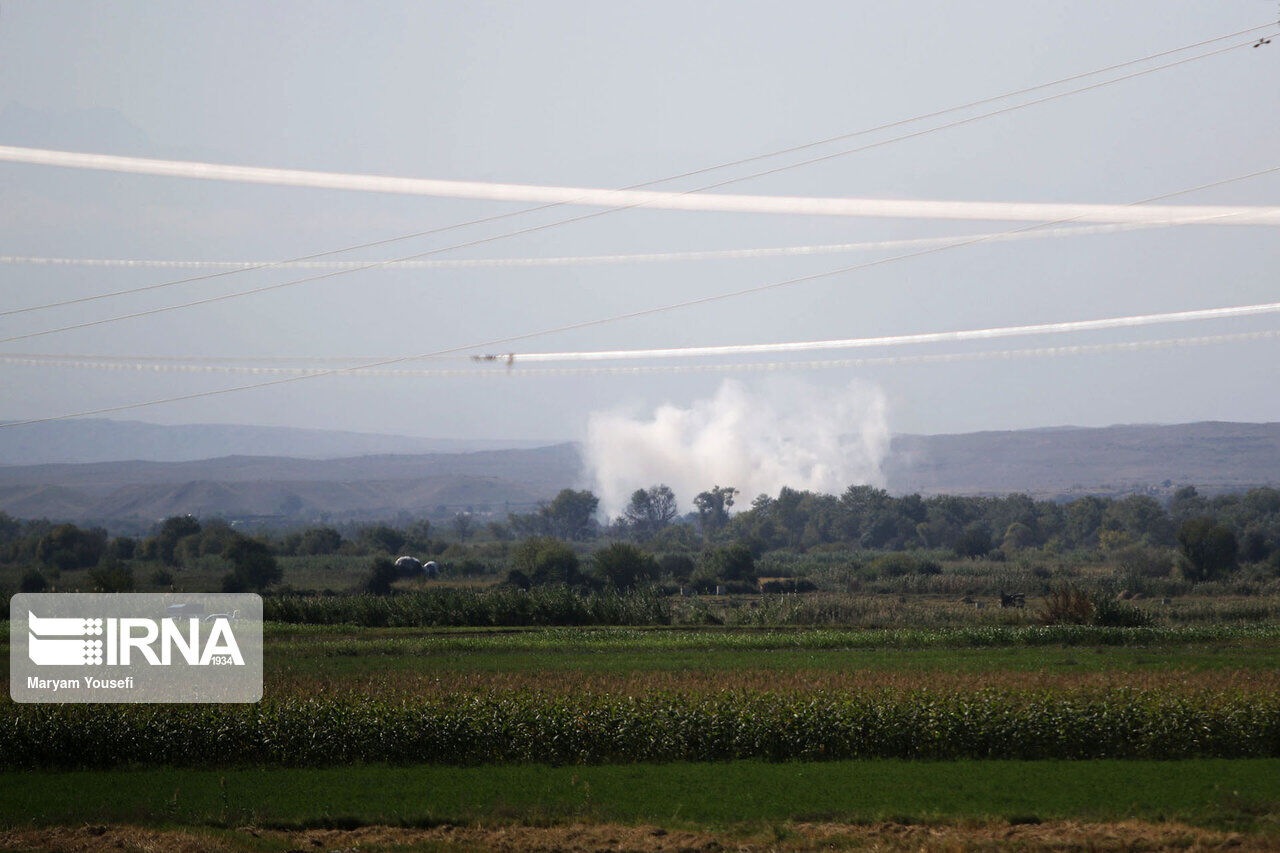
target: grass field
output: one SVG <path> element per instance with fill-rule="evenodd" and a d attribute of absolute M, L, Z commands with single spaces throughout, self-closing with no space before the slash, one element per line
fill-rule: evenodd
<path fill-rule="evenodd" d="M 1231 761 L 947 762 L 882 761 L 772 764 L 752 762 L 584 767 L 511 766 L 478 768 L 374 766 L 299 770 L 135 770 L 95 772 L 0 774 L 0 822 L 6 826 L 93 823 L 288 827 L 433 824 L 501 821 L 538 822 L 586 819 L 610 822 L 719 827 L 752 822 L 897 820 L 914 822 L 978 820 L 1124 819 L 1173 820 L 1214 827 L 1280 833 L 1280 759 Z"/>
<path fill-rule="evenodd" d="M 768 849 L 875 846 L 887 849 L 970 849 L 1024 837 L 1026 847 L 1131 848 L 1159 837 L 1161 847 L 1280 845 L 1280 625 L 1197 623 L 1138 629 L 1001 625 L 877 629 L 728 627 L 439 629 L 269 624 L 266 631 L 266 698 L 261 706 L 0 706 L 0 849 L 93 849 L 106 838 L 139 849 L 295 849 L 300 846 L 371 849 L 453 849 L 464 825 L 472 848 L 645 849 L 716 844 Z M 959 760 L 878 759 L 912 754 Z"/>

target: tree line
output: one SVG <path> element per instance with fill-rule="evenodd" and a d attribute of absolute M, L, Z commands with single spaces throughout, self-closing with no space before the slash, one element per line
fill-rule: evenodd
<path fill-rule="evenodd" d="M 692 497 L 691 510 L 681 515 L 677 496 L 668 485 L 658 484 L 635 491 L 619 516 L 601 521 L 598 497 L 588 490 L 565 489 L 536 510 L 479 526 L 469 517 L 436 527 L 424 519 L 403 527 L 375 523 L 341 531 L 328 525 L 248 537 L 223 521 L 179 516 L 163 520 L 148 537 L 110 536 L 105 529 L 38 521 L 20 521 L 0 513 L 0 563 L 27 567 L 20 588 L 31 592 L 48 587 L 48 577 L 84 569 L 95 588 L 116 592 L 135 588 L 134 565 L 151 566 L 150 584 L 160 587 L 172 582 L 172 571 L 214 556 L 230 567 L 221 584 L 226 591 L 265 589 L 282 580 L 278 558 L 336 555 L 387 557 L 410 552 L 426 559 L 465 552 L 467 542 L 501 543 L 509 583 L 526 587 L 546 584 L 632 586 L 661 577 L 697 586 L 755 581 L 754 562 L 767 552 L 845 549 L 872 552 L 925 550 L 950 552 L 960 558 L 1006 559 L 1026 550 L 1050 554 L 1080 551 L 1113 554 L 1141 574 L 1167 558 L 1150 555 L 1176 551 L 1184 578 L 1194 582 L 1219 578 L 1243 563 L 1269 564 L 1280 571 L 1280 489 L 1265 488 L 1207 497 L 1192 487 L 1179 488 L 1166 503 L 1144 494 L 1118 498 L 1087 496 L 1067 501 L 1036 500 L 1022 493 L 995 497 L 894 495 L 873 486 L 855 485 L 836 495 L 784 488 L 775 496 L 759 495 L 744 508 L 737 488 L 717 485 Z M 398 578 L 384 564 L 369 580 L 379 591 Z M 588 560 L 578 556 L 585 543 L 597 543 Z"/>

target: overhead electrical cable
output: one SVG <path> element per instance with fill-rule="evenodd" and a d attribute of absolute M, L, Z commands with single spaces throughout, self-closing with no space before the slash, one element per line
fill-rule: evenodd
<path fill-rule="evenodd" d="M 665 373 L 714 373 L 800 370 L 855 367 L 915 365 L 1028 358 L 1039 358 L 1164 349 L 1232 343 L 1280 338 L 1280 330 L 1261 330 L 1239 333 L 1063 346 L 814 360 L 796 360 L 644 365 L 595 365 L 583 367 L 513 367 L 506 371 L 448 368 L 366 370 L 335 368 L 332 375 L 366 378 L 487 378 L 604 375 L 631 375 Z M 21 366 L 116 371 L 305 376 L 310 370 L 301 367 L 198 363 L 105 356 L 64 357 L 27 354 L 0 354 L 0 363 Z"/>
<path fill-rule="evenodd" d="M 563 325 L 559 327 L 499 338 L 473 344 L 442 349 L 432 352 L 400 357 L 356 366 L 345 371 L 375 369 L 396 364 L 530 339 L 546 335 L 596 326 L 670 310 L 723 298 L 731 298 L 748 290 L 712 297 L 609 317 Z M 214 390 L 205 391 L 141 402 L 59 415 L 0 424 L 0 428 L 35 423 L 57 421 L 97 414 L 105 414 L 182 401 L 214 397 L 236 392 L 270 387 L 334 374 L 333 370 L 320 370 L 300 376 L 290 377 Z M 1146 200 L 1153 201 L 1258 175 L 1276 171 L 1278 167 L 1243 176 Z M 935 249 L 884 259 L 863 267 L 916 256 L 972 244 L 978 240 L 952 244 Z M 552 226 L 604 214 L 612 211 L 601 211 L 550 224 Z M 1072 221 L 1042 223 L 1013 231 L 1018 231 L 1051 226 Z M 784 286 L 808 279 L 807 278 L 776 283 L 762 287 Z M 541 226 L 533 229 L 525 229 L 522 233 L 550 226 Z M 857 268 L 833 271 L 831 275 Z"/>
<path fill-rule="evenodd" d="M 702 297 L 602 321 L 609 322 L 663 312 L 792 285 L 877 266 L 897 261 L 985 242 L 994 242 L 1009 236 L 1072 223 L 1078 220 L 1074 217 L 1038 223 L 1007 231 L 969 238 L 914 252 L 889 256 L 865 263 L 725 293 Z M 99 326 L 201 305 L 217 303 L 248 295 L 273 291 L 303 283 L 344 275 L 354 270 L 339 270 L 182 303 L 1 338 L 0 344 L 11 343 L 68 331 Z M 1153 197 L 1117 207 L 1131 208 L 1280 171 L 1278 166 Z M 1204 222 L 1229 219 L 1244 215 L 1227 211 L 1197 215 Z M 526 232 L 536 231 L 559 222 L 527 227 Z M 1185 207 L 1179 209 L 1221 211 L 1225 208 Z M 596 211 L 576 218 L 582 219 L 600 215 L 610 211 Z M 466 245 L 475 245 L 500 237 L 482 238 Z M 369 263 L 368 268 L 383 265 L 391 261 Z M 410 260 L 433 251 L 398 260 Z M 1187 224 L 1176 221 L 1163 224 Z"/>
<path fill-rule="evenodd" d="M 1219 214 L 1236 215 L 1238 225 L 1280 225 L 1280 207 L 1207 207 L 1184 209 L 1133 209 L 1122 205 L 1041 203 L 720 194 L 707 193 L 703 190 L 761 177 L 955 127 L 1191 61 L 1249 45 L 1242 43 L 1118 78 L 914 132 L 728 180 L 692 191 L 627 190 L 396 177 L 281 169 L 0 146 L 0 161 L 174 177 L 504 202 L 516 201 L 586 207 L 764 214 L 960 220 L 1029 221 L 1064 218 L 1087 222 L 1166 222 L 1172 219 Z"/>
<path fill-rule="evenodd" d="M 913 334 L 755 344 L 621 350 L 507 354 L 486 358 L 508 364 L 616 360 L 690 358 L 712 356 L 771 354 L 985 340 L 1018 336 L 1071 333 L 1195 321 L 1235 318 L 1280 313 L 1280 301 L 1247 305 L 1144 314 L 1095 319 Z"/>
<path fill-rule="evenodd" d="M 342 372 L 380 368 L 483 348 L 523 341 L 554 334 L 601 326 L 623 321 L 778 288 L 921 256 L 928 255 L 983 242 L 983 240 L 969 240 L 881 259 L 868 263 L 764 285 L 611 316 L 565 324 L 560 326 L 417 354 L 390 358 L 342 369 Z M 326 369 L 305 374 L 133 403 L 38 418 L 0 423 L 1 428 L 56 421 L 137 409 L 277 386 L 336 374 L 338 370 Z M 1280 171 L 1280 165 L 1242 175 L 1160 195 L 1131 203 L 1138 205 L 1178 196 Z M 1009 233 L 1066 224 L 1070 220 L 1024 226 Z"/>
<path fill-rule="evenodd" d="M 652 185 L 782 155 L 828 143 L 860 136 L 1031 92 L 1212 43 L 1273 26 L 1266 24 L 1093 71 L 914 117 L 817 141 L 703 168 L 607 192 L 626 192 Z M 1085 91 L 1239 48 L 1252 42 L 1244 42 L 1232 46 L 1046 98 L 972 117 L 956 122 L 881 141 L 865 146 L 711 184 L 673 194 L 684 196 L 829 159 L 912 138 L 1061 97 Z M 386 261 L 369 263 L 341 270 L 334 274 L 360 272 L 557 227 L 641 206 L 637 204 L 628 204 L 481 239 L 453 245 Z M 0 317 L 83 303 L 279 266 L 281 261 L 155 284 L 0 312 Z M 304 261 L 381 245 L 520 215 L 576 202 L 555 202 L 411 234 L 304 256 L 293 260 Z M 328 278 L 330 274 L 241 291 L 221 298 L 235 298 Z M 155 309 L 158 313 L 206 304 L 206 299 Z M 35 336 L 83 328 L 78 324 L 39 332 Z M 130 314 L 103 320 L 94 325 L 142 316 L 147 314 Z M 83 157 L 104 155 L 77 155 L 66 152 L 48 152 Z M 15 148 L 10 151 L 39 151 Z"/>
<path fill-rule="evenodd" d="M 960 239 L 988 238 L 991 242 L 1080 236 L 1146 230 L 1203 223 L 1205 218 L 1200 217 L 1165 223 L 1129 223 L 1066 227 L 1014 234 L 1000 232 L 838 243 L 729 249 L 569 256 L 441 259 L 384 262 L 378 270 L 552 267 L 750 259 L 802 256 L 815 256 L 944 244 Z M 274 267 L 284 269 L 334 269 L 349 270 L 366 265 L 368 261 L 327 260 L 278 262 L 221 260 L 126 258 L 81 258 L 13 255 L 0 255 L 0 264 L 113 268 L 228 269 Z M 4 316 L 15 312 L 0 312 Z"/>
<path fill-rule="evenodd" d="M 1069 216 L 1088 222 L 1153 221 L 1147 213 L 1141 218 L 1113 219 L 1115 205 L 1060 205 L 853 198 L 800 197 L 709 194 L 701 191 L 808 165 L 966 124 L 1253 45 L 1253 39 L 1119 77 L 1002 108 L 889 139 L 720 182 L 695 192 L 677 192 L 516 184 L 339 173 L 159 159 L 8 146 L 0 146 L 0 161 L 147 175 L 260 184 L 478 200 L 603 207 L 765 214 L 1026 221 Z M 1259 220 L 1241 219 L 1240 224 L 1280 224 L 1280 209 L 1235 210 L 1259 215 Z"/>

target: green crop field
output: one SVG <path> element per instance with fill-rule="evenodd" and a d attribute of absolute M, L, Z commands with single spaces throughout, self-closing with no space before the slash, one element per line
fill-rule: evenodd
<path fill-rule="evenodd" d="M 435 849 L 442 826 L 549 828 L 590 825 L 609 838 L 641 825 L 771 846 L 810 845 L 817 824 L 943 826 L 956 832 L 1041 831 L 1066 844 L 1093 845 L 1099 837 L 1079 821 L 1129 827 L 1137 839 L 1174 831 L 1169 844 L 1192 847 L 1237 836 L 1265 846 L 1280 837 L 1280 625 L 1237 621 L 1116 628 L 1089 626 L 978 625 L 931 628 L 574 627 L 440 628 L 268 623 L 264 701 L 250 706 L 150 705 L 0 706 L 0 846 L 27 849 L 50 828 L 102 824 L 178 833 L 197 849 L 289 849 L 312 830 L 355 833 L 345 846 Z M 411 827 L 418 833 L 376 842 L 358 835 L 365 826 Z M 278 831 L 279 837 L 243 833 L 244 825 Z M 483 835 L 475 850 L 498 843 Z"/>
<path fill-rule="evenodd" d="M 754 762 L 614 765 L 599 767 L 399 767 L 378 765 L 324 769 L 148 770 L 0 773 L 0 821 L 6 824 L 129 822 L 300 827 L 363 824 L 426 825 L 484 820 L 589 818 L 608 821 L 722 825 L 756 821 L 909 819 L 914 821 L 1003 818 L 1176 819 L 1208 825 L 1279 829 L 1258 816 L 1280 807 L 1280 759 L 1235 761 L 943 762 L 878 761 L 774 764 Z"/>

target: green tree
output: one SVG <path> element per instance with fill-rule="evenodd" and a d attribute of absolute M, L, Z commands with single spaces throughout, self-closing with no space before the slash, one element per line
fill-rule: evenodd
<path fill-rule="evenodd" d="M 589 490 L 576 491 L 571 489 L 562 489 L 546 508 L 552 535 L 571 540 L 587 539 L 591 533 L 595 516 L 600 500 Z"/>
<path fill-rule="evenodd" d="M 307 528 L 301 535 L 296 550 L 299 555 L 307 556 L 328 555 L 336 553 L 342 544 L 342 537 L 338 531 L 330 527 Z"/>
<path fill-rule="evenodd" d="M 1135 541 L 1142 541 L 1149 545 L 1167 547 L 1173 544 L 1173 526 L 1168 514 L 1163 507 L 1152 497 L 1145 495 L 1131 495 L 1111 504 L 1104 514 L 1103 526 L 1114 530 L 1117 525 Z"/>
<path fill-rule="evenodd" d="M 1169 502 L 1169 513 L 1172 517 L 1174 522 L 1180 524 L 1191 519 L 1204 516 L 1209 510 L 1208 501 L 1200 495 L 1194 485 L 1177 488 Z"/>
<path fill-rule="evenodd" d="M 1235 535 L 1228 527 L 1219 524 L 1209 517 L 1188 519 L 1178 528 L 1177 543 L 1181 555 L 1184 559 L 1181 569 L 1187 580 L 1194 583 L 1217 579 L 1236 568 L 1238 545 Z"/>
<path fill-rule="evenodd" d="M 1094 496 L 1089 496 L 1069 502 L 1065 514 L 1065 532 L 1073 545 L 1083 548 L 1091 548 L 1097 544 L 1097 538 L 1107 506 L 1106 502 Z"/>
<path fill-rule="evenodd" d="M 594 572 L 597 578 L 620 590 L 627 590 L 656 579 L 659 572 L 659 566 L 653 556 L 630 544 L 621 542 L 609 545 L 595 552 L 592 557 Z"/>
<path fill-rule="evenodd" d="M 561 584 L 571 586 L 579 585 L 582 580 L 578 557 L 568 545 L 554 538 L 536 537 L 522 541 L 513 549 L 511 559 L 512 568 L 526 576 L 532 585 Z"/>
<path fill-rule="evenodd" d="M 96 591 L 110 593 L 125 593 L 134 591 L 135 585 L 132 569 L 120 561 L 108 558 L 103 561 L 100 565 L 89 572 L 89 577 L 93 584 Z"/>
<path fill-rule="evenodd" d="M 240 537 L 222 555 L 233 564 L 232 572 L 224 578 L 224 592 L 253 591 L 260 592 L 269 586 L 280 581 L 282 577 L 282 572 L 274 556 L 265 544 L 245 537 Z"/>
<path fill-rule="evenodd" d="M 990 531 L 983 522 L 973 522 L 966 526 L 955 543 L 954 550 L 958 557 L 979 557 L 984 556 L 992 550 L 993 545 Z"/>
<path fill-rule="evenodd" d="M 84 531 L 72 524 L 61 524 L 53 528 L 38 540 L 36 547 L 36 557 L 43 565 L 65 571 L 86 568 L 96 565 L 107 550 L 108 539 L 106 531 L 99 528 Z"/>
<path fill-rule="evenodd" d="M 400 552 L 405 542 L 405 537 L 400 531 L 385 524 L 362 527 L 357 531 L 356 538 L 357 543 L 367 552 L 393 554 Z"/>
<path fill-rule="evenodd" d="M 1013 522 L 1007 529 L 1003 538 L 1002 547 L 1005 551 L 1013 552 L 1032 547 L 1035 543 L 1035 535 L 1031 528 L 1020 522 Z"/>
<path fill-rule="evenodd" d="M 728 546 L 709 550 L 703 553 L 700 561 L 705 572 L 725 581 L 754 581 L 756 577 L 754 557 L 749 547 L 742 543 L 736 543 Z"/>
<path fill-rule="evenodd" d="M 670 524 L 676 518 L 678 510 L 676 498 L 670 487 L 664 484 L 658 484 L 646 489 L 639 489 L 634 492 L 624 513 L 624 519 L 627 525 L 640 539 L 646 539 L 655 535 Z"/>
<path fill-rule="evenodd" d="M 465 542 L 469 540 L 475 529 L 474 519 L 471 513 L 467 512 L 460 512 L 455 514 L 451 522 L 454 534 L 460 542 Z"/>
<path fill-rule="evenodd" d="M 146 545 L 147 556 L 153 557 L 168 565 L 177 565 L 175 552 L 179 541 L 187 537 L 199 534 L 202 528 L 198 520 L 189 515 L 171 517 L 164 520 L 155 536 Z"/>
<path fill-rule="evenodd" d="M 678 583 L 684 584 L 688 582 L 694 573 L 696 565 L 693 559 L 686 554 L 670 553 L 662 556 L 659 560 L 659 569 L 662 574 L 670 577 Z"/>
<path fill-rule="evenodd" d="M 729 519 L 728 510 L 733 507 L 738 490 L 733 487 L 723 487 L 716 485 L 710 490 L 699 493 L 693 500 L 700 528 L 705 536 L 710 536 L 724 527 Z"/>

